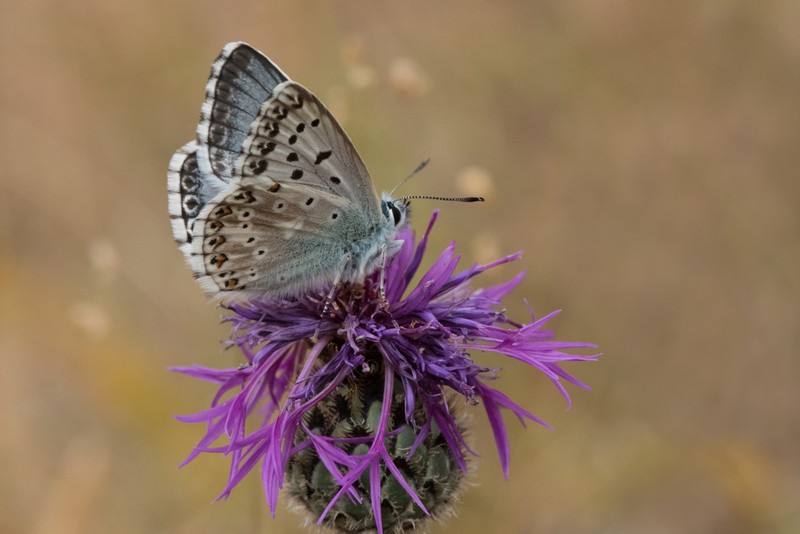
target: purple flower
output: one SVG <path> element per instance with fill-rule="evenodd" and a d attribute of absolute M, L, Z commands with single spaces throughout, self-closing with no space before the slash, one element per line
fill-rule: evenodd
<path fill-rule="evenodd" d="M 596 360 L 596 356 L 573 355 L 562 351 L 595 347 L 588 343 L 552 341 L 554 334 L 543 327 L 557 312 L 522 325 L 505 317 L 500 301 L 523 279 L 523 272 L 506 283 L 483 289 L 469 288 L 470 279 L 486 270 L 519 258 L 518 254 L 456 273 L 459 258 L 452 243 L 412 288 L 411 283 L 421 263 L 436 216 L 435 212 L 424 236 L 417 244 L 412 231 L 403 232 L 404 246 L 385 268 L 385 300 L 381 294 L 380 271 L 359 285 L 340 285 L 326 303 L 326 291 L 291 299 L 231 303 L 225 321 L 232 323 L 231 344 L 240 348 L 248 362 L 237 369 L 218 370 L 195 366 L 174 370 L 218 384 L 219 390 L 208 410 L 178 419 L 187 423 L 207 423 L 206 433 L 184 464 L 203 452 L 231 455 L 230 477 L 219 498 L 225 497 L 255 466 L 260 466 L 267 501 L 273 515 L 282 486 L 318 523 L 347 532 L 369 529 L 400 531 L 414 526 L 426 517 L 447 515 L 462 489 L 471 451 L 465 439 L 462 395 L 470 405 L 482 404 L 492 428 L 504 475 L 509 475 L 509 444 L 501 410 L 510 410 L 524 425 L 525 419 L 548 425 L 491 385 L 496 372 L 475 362 L 471 355 L 481 351 L 496 352 L 521 361 L 545 374 L 570 404 L 562 379 L 583 388 L 588 387 L 559 367 L 562 361 Z"/>

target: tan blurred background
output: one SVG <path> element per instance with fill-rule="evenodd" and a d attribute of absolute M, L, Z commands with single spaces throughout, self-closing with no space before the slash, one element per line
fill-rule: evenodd
<path fill-rule="evenodd" d="M 389 189 L 423 159 L 432 156 L 432 165 L 403 188 L 405 194 L 486 194 L 485 206 L 415 202 L 415 227 L 421 230 L 434 207 L 444 210 L 434 236 L 436 250 L 456 238 L 467 264 L 524 249 L 522 261 L 482 280 L 491 284 L 525 268 L 529 277 L 507 302 L 511 315 L 524 319 L 526 297 L 538 315 L 564 308 L 553 324 L 561 339 L 596 341 L 604 353 L 601 363 L 566 366 L 595 390 L 576 390 L 570 413 L 552 386 L 520 365 L 504 362 L 503 383 L 512 396 L 557 427 L 522 429 L 511 419 L 511 479 L 503 481 L 488 425 L 477 409 L 478 473 L 458 516 L 433 532 L 800 532 L 800 363 L 798 359 L 800 296 L 800 2 L 635 2 L 631 1 L 489 2 L 387 2 L 107 1 L 7 0 L 0 5 L 0 400 L 0 531 L 5 533 L 296 532 L 299 519 L 282 504 L 275 521 L 269 519 L 257 475 L 238 488 L 227 502 L 209 504 L 226 482 L 226 460 L 213 456 L 176 470 L 204 429 L 178 423 L 171 416 L 201 410 L 211 401 L 213 387 L 166 371 L 172 365 L 236 366 L 242 358 L 222 351 L 219 312 L 200 293 L 173 242 L 166 210 L 165 169 L 172 152 L 193 136 L 210 64 L 226 41 L 246 39 L 327 102 L 349 131 L 381 189 Z"/>

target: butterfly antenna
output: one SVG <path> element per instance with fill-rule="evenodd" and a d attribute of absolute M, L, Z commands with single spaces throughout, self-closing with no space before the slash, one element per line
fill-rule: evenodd
<path fill-rule="evenodd" d="M 400 197 L 396 200 L 406 200 L 421 199 L 447 201 L 460 202 L 482 202 L 486 199 L 477 196 L 471 197 L 446 197 L 422 195 L 415 195 Z M 394 192 L 401 186 L 426 167 L 431 158 L 427 158 L 420 163 L 413 171 L 391 190 L 388 196 L 393 196 Z"/>
<path fill-rule="evenodd" d="M 475 196 L 469 197 L 445 197 L 422 195 L 414 195 L 412 196 L 408 196 L 400 197 L 396 200 L 404 200 L 423 199 L 444 201 L 463 202 L 481 202 L 485 201 L 484 197 Z"/>
<path fill-rule="evenodd" d="M 393 196 L 394 192 L 405 183 L 422 170 L 426 167 L 430 160 L 430 158 L 427 158 L 421 162 L 412 172 L 393 188 L 389 194 L 391 196 Z"/>

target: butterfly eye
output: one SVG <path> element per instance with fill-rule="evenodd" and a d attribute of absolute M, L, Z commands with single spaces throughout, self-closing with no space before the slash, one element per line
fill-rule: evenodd
<path fill-rule="evenodd" d="M 403 215 L 400 209 L 393 203 L 389 203 L 388 205 L 391 211 L 394 221 L 395 226 L 399 225 L 402 221 Z"/>

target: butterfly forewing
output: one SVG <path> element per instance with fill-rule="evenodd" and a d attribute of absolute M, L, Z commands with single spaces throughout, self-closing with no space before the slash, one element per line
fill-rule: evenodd
<path fill-rule="evenodd" d="M 192 266 L 199 281 L 206 289 L 231 294 L 243 291 L 288 294 L 333 281 L 342 268 L 349 237 L 366 237 L 379 218 L 376 196 L 364 164 L 339 124 L 315 96 L 297 83 L 288 81 L 279 85 L 263 104 L 242 145 L 232 173 L 232 181 L 237 187 L 227 190 L 212 202 L 213 207 L 201 216 L 195 229 L 198 244 L 194 248 Z"/>
<path fill-rule="evenodd" d="M 354 281 L 365 277 L 395 245 L 396 224 L 380 211 L 380 204 L 364 164 L 338 122 L 312 93 L 286 77 L 269 59 L 242 42 L 228 44 L 214 63 L 207 87 L 196 142 L 189 143 L 175 153 L 169 165 L 169 205 L 175 237 L 203 288 L 215 297 L 291 296 L 341 280 Z"/>
<path fill-rule="evenodd" d="M 257 116 L 263 104 L 272 94 L 276 86 L 288 79 L 284 73 L 263 55 L 245 43 L 238 42 L 227 44 L 213 64 L 206 90 L 206 98 L 201 110 L 201 118 L 197 131 L 197 142 L 203 150 L 198 152 L 198 165 L 202 173 L 214 175 L 226 182 L 231 180 L 233 165 L 240 152 L 242 144 L 249 134 L 251 125 Z"/>
<path fill-rule="evenodd" d="M 290 81 L 279 85 L 270 99 L 264 103 L 258 116 L 252 125 L 250 134 L 242 146 L 242 153 L 235 165 L 234 176 L 267 176 L 281 183 L 295 182 L 312 185 L 349 199 L 357 204 L 369 217 L 378 217 L 378 201 L 366 167 L 348 137 L 335 119 L 315 96 L 299 84 Z"/>

